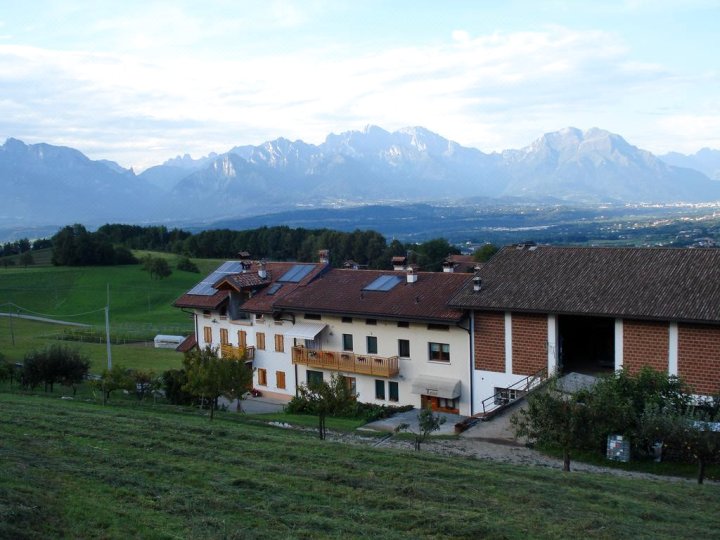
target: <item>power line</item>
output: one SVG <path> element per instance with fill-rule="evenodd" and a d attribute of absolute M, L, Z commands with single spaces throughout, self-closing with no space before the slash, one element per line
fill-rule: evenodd
<path fill-rule="evenodd" d="M 90 311 L 82 313 L 76 314 L 61 315 L 53 314 L 48 314 L 37 312 L 31 310 L 10 302 L 2 304 L 0 304 L 0 307 L 9 306 L 16 308 L 16 310 L 38 316 L 50 318 L 56 318 L 60 317 L 67 318 L 81 317 L 87 315 L 105 311 L 105 307 Z"/>

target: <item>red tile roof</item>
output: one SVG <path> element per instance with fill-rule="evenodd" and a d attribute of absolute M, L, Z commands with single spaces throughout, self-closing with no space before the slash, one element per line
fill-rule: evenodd
<path fill-rule="evenodd" d="M 476 275 L 482 279 L 481 290 L 475 293 L 471 281 L 449 303 L 454 306 L 484 310 L 505 310 L 567 314 L 577 314 L 646 319 L 720 323 L 720 249 L 636 248 L 592 248 L 537 246 L 513 246 L 504 248 L 482 266 Z"/>
<path fill-rule="evenodd" d="M 188 352 L 197 346 L 197 342 L 195 333 L 193 333 L 186 337 L 185 340 L 178 345 L 175 350 L 183 353 Z"/>
<path fill-rule="evenodd" d="M 248 312 L 259 313 L 273 313 L 273 303 L 298 288 L 304 286 L 325 269 L 329 267 L 325 264 L 317 263 L 278 262 L 266 262 L 265 267 L 267 274 L 266 278 L 261 278 L 258 273 L 258 267 L 256 263 L 252 263 L 246 272 L 228 275 L 213 284 L 213 288 L 220 289 L 214 294 L 209 296 L 201 295 L 184 294 L 173 303 L 177 307 L 217 310 L 227 299 L 232 290 L 252 290 L 252 296 L 242 304 L 241 309 Z M 285 282 L 272 294 L 268 294 L 271 285 L 278 282 L 288 271 L 298 264 L 314 266 L 312 270 L 298 282 Z"/>
<path fill-rule="evenodd" d="M 373 318 L 384 318 L 422 320 L 445 322 L 457 322 L 463 318 L 464 310 L 447 306 L 448 301 L 471 278 L 466 274 L 419 272 L 415 283 L 406 283 L 407 272 L 364 270 L 331 269 L 313 281 L 301 287 L 275 302 L 275 309 L 362 316 Z M 369 291 L 364 289 L 379 277 L 386 275 L 397 275 L 403 280 L 388 291 Z"/>
<path fill-rule="evenodd" d="M 223 302 L 228 298 L 229 292 L 225 290 L 216 292 L 214 295 L 209 296 L 203 295 L 195 295 L 185 294 L 178 298 L 173 304 L 175 307 L 184 308 L 206 309 L 214 310 L 218 309 Z"/>

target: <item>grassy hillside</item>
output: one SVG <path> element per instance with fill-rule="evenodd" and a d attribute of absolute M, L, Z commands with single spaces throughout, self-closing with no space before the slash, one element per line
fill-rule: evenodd
<path fill-rule="evenodd" d="M 194 411 L 148 406 L 105 407 L 82 402 L 0 393 L 0 453 L 0 538 L 134 538 L 314 538 L 318 537 L 423 538 L 708 538 L 716 536 L 720 526 L 720 491 L 719 486 L 627 479 L 543 469 L 353 445 L 314 439 L 314 433 L 284 430 L 257 423 L 233 413 L 223 413 L 212 423 Z"/>
<path fill-rule="evenodd" d="M 128 367 L 149 367 L 165 369 L 179 365 L 180 356 L 171 351 L 157 351 L 136 345 L 122 345 L 126 340 L 151 339 L 157 333 L 186 335 L 193 330 L 190 316 L 171 305 L 173 301 L 219 265 L 221 260 L 194 260 L 201 270 L 200 274 L 174 270 L 171 276 L 162 280 L 154 280 L 137 265 L 109 267 L 64 267 L 40 266 L 0 268 L 0 312 L 14 311 L 12 303 L 22 307 L 21 313 L 39 315 L 93 325 L 95 340 L 104 340 L 105 310 L 109 285 L 111 333 L 114 341 L 113 356 L 118 358 L 118 362 Z M 69 327 L 0 317 L 0 352 L 15 361 L 20 361 L 28 350 L 45 347 L 60 334 L 77 331 Z M 72 341 L 91 357 L 94 371 L 105 363 L 105 343 L 90 343 Z M 166 256 L 174 269 L 176 257 L 168 254 L 152 254 Z M 93 337 L 93 331 L 83 331 L 83 341 Z"/>

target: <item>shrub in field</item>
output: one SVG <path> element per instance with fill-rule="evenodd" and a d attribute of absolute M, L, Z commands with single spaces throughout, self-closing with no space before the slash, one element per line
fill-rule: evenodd
<path fill-rule="evenodd" d="M 160 379 L 158 378 L 153 370 L 133 369 L 135 370 L 130 370 L 129 375 L 132 379 L 135 385 L 135 392 L 139 400 L 143 400 L 147 395 L 152 393 L 160 387 L 161 383 Z"/>
<path fill-rule="evenodd" d="M 177 260 L 176 266 L 177 270 L 195 273 L 199 273 L 199 269 L 195 263 L 191 261 L 188 257 L 182 257 Z"/>
<path fill-rule="evenodd" d="M 166 398 L 170 403 L 178 405 L 189 405 L 193 403 L 195 399 L 194 395 L 184 389 L 188 382 L 186 370 L 182 369 L 172 369 L 164 372 L 161 378 Z"/>

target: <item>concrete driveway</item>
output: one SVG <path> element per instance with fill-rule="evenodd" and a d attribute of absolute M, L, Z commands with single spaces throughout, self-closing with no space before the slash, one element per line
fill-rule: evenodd
<path fill-rule="evenodd" d="M 412 410 L 396 414 L 389 418 L 371 422 L 358 429 L 365 430 L 392 432 L 401 424 L 406 423 L 410 425 L 410 431 L 419 432 L 418 417 L 419 409 L 412 409 Z M 436 415 L 446 418 L 445 423 L 440 426 L 440 430 L 433 432 L 434 435 L 446 435 L 455 433 L 454 427 L 456 423 L 462 420 L 466 417 L 455 414 L 441 413 L 436 413 Z"/>

